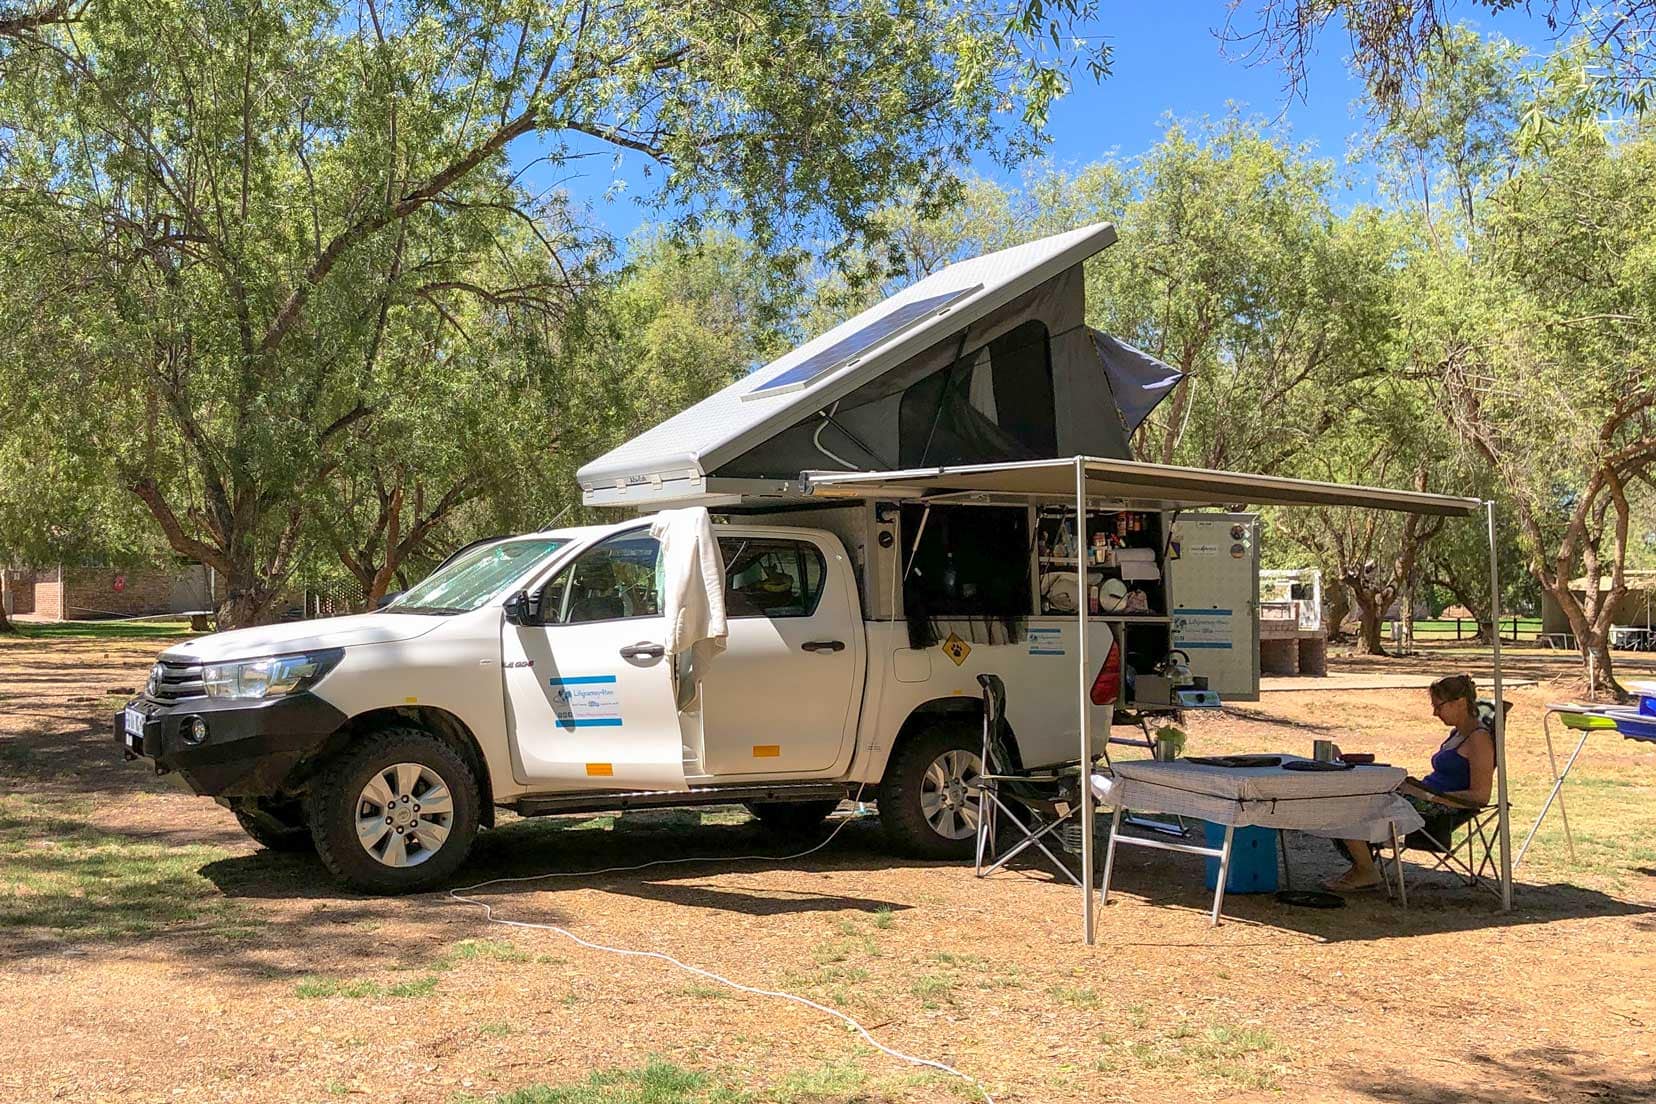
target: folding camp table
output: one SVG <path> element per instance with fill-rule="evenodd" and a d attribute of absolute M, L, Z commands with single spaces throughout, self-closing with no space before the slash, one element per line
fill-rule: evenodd
<path fill-rule="evenodd" d="M 1143 760 L 1115 764 L 1111 774 L 1093 774 L 1093 790 L 1101 802 L 1114 808 L 1100 901 L 1107 901 L 1117 844 L 1219 858 L 1219 871 L 1210 920 L 1216 926 L 1221 914 L 1235 827 L 1254 826 L 1301 831 L 1320 836 L 1392 843 L 1395 856 L 1399 839 L 1425 823 L 1418 812 L 1395 791 L 1408 775 L 1402 768 L 1372 764 L 1358 765 L 1346 770 L 1289 769 L 1280 764 L 1308 761 L 1300 757 L 1281 754 L 1271 766 L 1223 766 L 1184 759 L 1169 761 Z M 1119 830 L 1127 808 L 1194 817 L 1226 827 L 1221 848 L 1124 835 Z M 1401 859 L 1396 859 L 1401 888 Z"/>
<path fill-rule="evenodd" d="M 1535 821 L 1513 860 L 1514 871 L 1521 863 L 1529 846 L 1555 801 L 1559 807 L 1571 863 L 1576 859 L 1565 805 L 1561 791 L 1569 773 L 1594 730 L 1615 730 L 1614 720 L 1603 713 L 1603 705 L 1570 702 L 1546 704 L 1543 715 L 1543 732 L 1554 780 L 1554 784 Z M 1558 715 L 1566 728 L 1580 732 L 1580 737 L 1561 772 L 1558 768 L 1549 724 L 1554 715 Z"/>
<path fill-rule="evenodd" d="M 1596 731 L 1620 731 L 1628 738 L 1656 741 L 1648 732 L 1656 729 L 1656 717 L 1642 719 L 1637 711 L 1600 703 L 1548 703 L 1543 712 L 1543 728 L 1554 784 L 1535 821 L 1513 859 L 1513 868 L 1517 869 L 1555 800 L 1559 807 L 1571 863 L 1575 861 L 1573 842 L 1562 792 L 1565 781 L 1592 733 Z M 1550 732 L 1550 721 L 1555 714 L 1567 728 L 1581 734 L 1562 771 L 1558 769 Z M 1639 692 L 1642 700 L 1656 697 L 1656 683 L 1630 683 Z"/>

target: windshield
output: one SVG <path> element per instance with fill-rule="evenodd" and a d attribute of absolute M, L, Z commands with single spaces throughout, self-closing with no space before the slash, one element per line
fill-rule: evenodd
<path fill-rule="evenodd" d="M 559 548 L 568 543 L 566 538 L 528 537 L 494 543 L 464 552 L 434 574 L 411 588 L 385 607 L 386 612 L 450 614 L 468 612 L 480 607 Z"/>

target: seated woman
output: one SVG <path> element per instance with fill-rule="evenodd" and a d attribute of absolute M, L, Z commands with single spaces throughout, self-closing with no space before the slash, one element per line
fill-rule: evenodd
<path fill-rule="evenodd" d="M 1428 689 L 1435 716 L 1452 729 L 1431 760 L 1432 771 L 1423 779 L 1407 778 L 1398 790 L 1429 823 L 1450 821 L 1457 814 L 1469 814 L 1489 802 L 1496 757 L 1493 734 L 1478 715 L 1475 684 L 1468 675 L 1455 675 L 1435 681 Z M 1380 883 L 1380 875 L 1374 864 L 1370 846 L 1366 841 L 1342 840 L 1342 845 L 1353 863 L 1349 871 L 1325 884 L 1333 891 L 1349 891 L 1373 887 Z"/>

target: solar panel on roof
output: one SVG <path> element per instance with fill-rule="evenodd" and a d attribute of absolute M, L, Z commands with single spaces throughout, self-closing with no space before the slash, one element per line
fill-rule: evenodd
<path fill-rule="evenodd" d="M 960 300 L 982 289 L 982 283 L 971 287 L 908 302 L 894 308 L 836 342 L 742 395 L 743 400 L 775 395 L 800 390 L 832 370 L 844 366 L 949 307 Z"/>

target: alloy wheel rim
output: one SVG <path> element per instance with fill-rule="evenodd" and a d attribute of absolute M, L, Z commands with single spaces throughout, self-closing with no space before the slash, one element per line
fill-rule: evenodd
<path fill-rule="evenodd" d="M 975 836 L 979 812 L 977 802 L 981 767 L 979 756 L 968 751 L 956 749 L 941 753 L 928 767 L 921 780 L 920 803 L 922 813 L 934 832 L 948 840 L 960 840 Z"/>
<path fill-rule="evenodd" d="M 396 869 L 419 865 L 434 856 L 445 843 L 453 824 L 453 795 L 442 777 L 425 764 L 405 762 L 387 766 L 371 777 L 360 793 L 356 808 L 356 834 L 363 849 L 380 864 Z"/>

